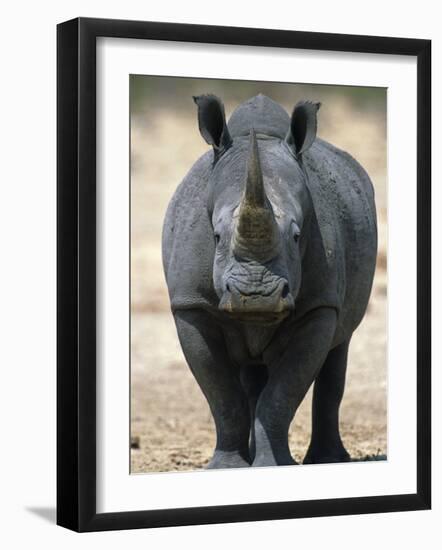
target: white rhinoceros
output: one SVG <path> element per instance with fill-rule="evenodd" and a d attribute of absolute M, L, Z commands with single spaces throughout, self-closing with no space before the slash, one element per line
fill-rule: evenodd
<path fill-rule="evenodd" d="M 209 404 L 216 427 L 216 447 L 209 467 L 217 468 L 295 464 L 288 446 L 289 426 L 309 387 L 315 382 L 313 405 L 313 426 L 310 446 L 304 462 L 334 462 L 350 460 L 339 433 L 339 407 L 343 395 L 349 343 L 353 332 L 361 321 L 367 306 L 374 276 L 377 246 L 376 217 L 373 188 L 367 173 L 350 155 L 316 137 L 318 103 L 299 102 L 290 118 L 283 108 L 265 96 L 259 95 L 240 105 L 226 124 L 223 105 L 215 95 L 196 96 L 200 133 L 212 148 L 195 163 L 176 191 L 168 207 L 163 230 L 163 264 L 179 339 L 188 364 Z"/>

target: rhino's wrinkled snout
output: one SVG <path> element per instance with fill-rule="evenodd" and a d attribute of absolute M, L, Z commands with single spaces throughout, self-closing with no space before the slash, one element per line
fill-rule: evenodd
<path fill-rule="evenodd" d="M 268 324 L 278 322 L 285 318 L 294 308 L 294 301 L 289 289 L 288 282 L 282 279 L 272 288 L 255 289 L 252 285 L 239 284 L 233 279 L 229 279 L 226 284 L 226 288 L 219 304 L 219 309 L 224 312 L 241 321 Z"/>

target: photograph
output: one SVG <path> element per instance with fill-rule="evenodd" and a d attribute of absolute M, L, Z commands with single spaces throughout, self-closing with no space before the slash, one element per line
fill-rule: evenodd
<path fill-rule="evenodd" d="M 424 38 L 256 28 L 85 17 L 63 21 L 57 30 L 57 524 L 78 532 L 250 522 L 428 510 L 431 504 L 431 41 Z"/>
<path fill-rule="evenodd" d="M 387 89 L 382 87 L 345 86 L 310 83 L 233 80 L 129 74 L 130 192 L 130 474 L 141 474 L 252 467 L 270 467 L 388 460 L 388 349 L 387 318 L 388 300 Z"/>
<path fill-rule="evenodd" d="M 442 278 L 442 216 L 436 214 L 442 201 L 442 133 L 438 120 L 442 90 L 442 36 L 435 2 L 396 4 L 373 0 L 363 8 L 348 0 L 297 5 L 276 0 L 271 6 L 229 0 L 216 5 L 200 1 L 148 2 L 69 1 L 4 3 L 2 125 L 4 137 L 2 203 L 2 376 L 1 549 L 18 550 L 44 545 L 44 550 L 147 548 L 157 550 L 273 550 L 278 546 L 314 550 L 433 549 L 441 538 L 442 401 L 437 394 L 442 384 L 442 292 L 436 282 Z"/>

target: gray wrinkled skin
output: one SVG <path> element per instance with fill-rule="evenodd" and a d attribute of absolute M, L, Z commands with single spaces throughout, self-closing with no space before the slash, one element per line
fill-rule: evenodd
<path fill-rule="evenodd" d="M 177 189 L 168 207 L 163 228 L 163 264 L 172 308 L 181 345 L 187 361 L 210 406 L 216 426 L 217 444 L 209 467 L 216 468 L 294 464 L 288 445 L 288 429 L 297 409 L 310 386 L 314 382 L 312 438 L 304 463 L 349 461 L 339 433 L 339 408 L 344 389 L 348 347 L 353 332 L 362 320 L 369 299 L 375 267 L 377 244 L 376 216 L 372 183 L 363 168 L 348 154 L 316 137 L 316 119 L 319 103 L 299 102 L 290 118 L 284 109 L 265 96 L 256 96 L 238 107 L 226 125 L 222 102 L 211 95 L 195 98 L 201 135 L 213 147 L 197 161 Z"/>

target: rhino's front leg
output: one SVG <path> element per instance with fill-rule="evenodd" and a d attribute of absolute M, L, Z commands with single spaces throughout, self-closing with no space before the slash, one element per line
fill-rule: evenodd
<path fill-rule="evenodd" d="M 227 468 L 246 467 L 250 466 L 249 448 L 250 419 L 247 398 L 241 385 L 237 369 L 228 356 L 223 335 L 218 325 L 210 314 L 201 310 L 184 310 L 175 313 L 175 320 L 180 341 L 185 357 L 193 374 L 206 398 L 210 407 L 214 419 L 216 430 L 216 447 L 208 468 Z"/>
<path fill-rule="evenodd" d="M 297 326 L 282 355 L 277 358 L 270 357 L 269 364 L 269 380 L 259 399 L 256 410 L 255 424 L 256 454 L 252 466 L 267 466 L 295 464 L 290 452 L 288 441 L 288 431 L 297 409 L 324 362 L 331 345 L 336 326 L 336 312 L 330 308 L 321 308 L 310 313 L 301 324 Z"/>

